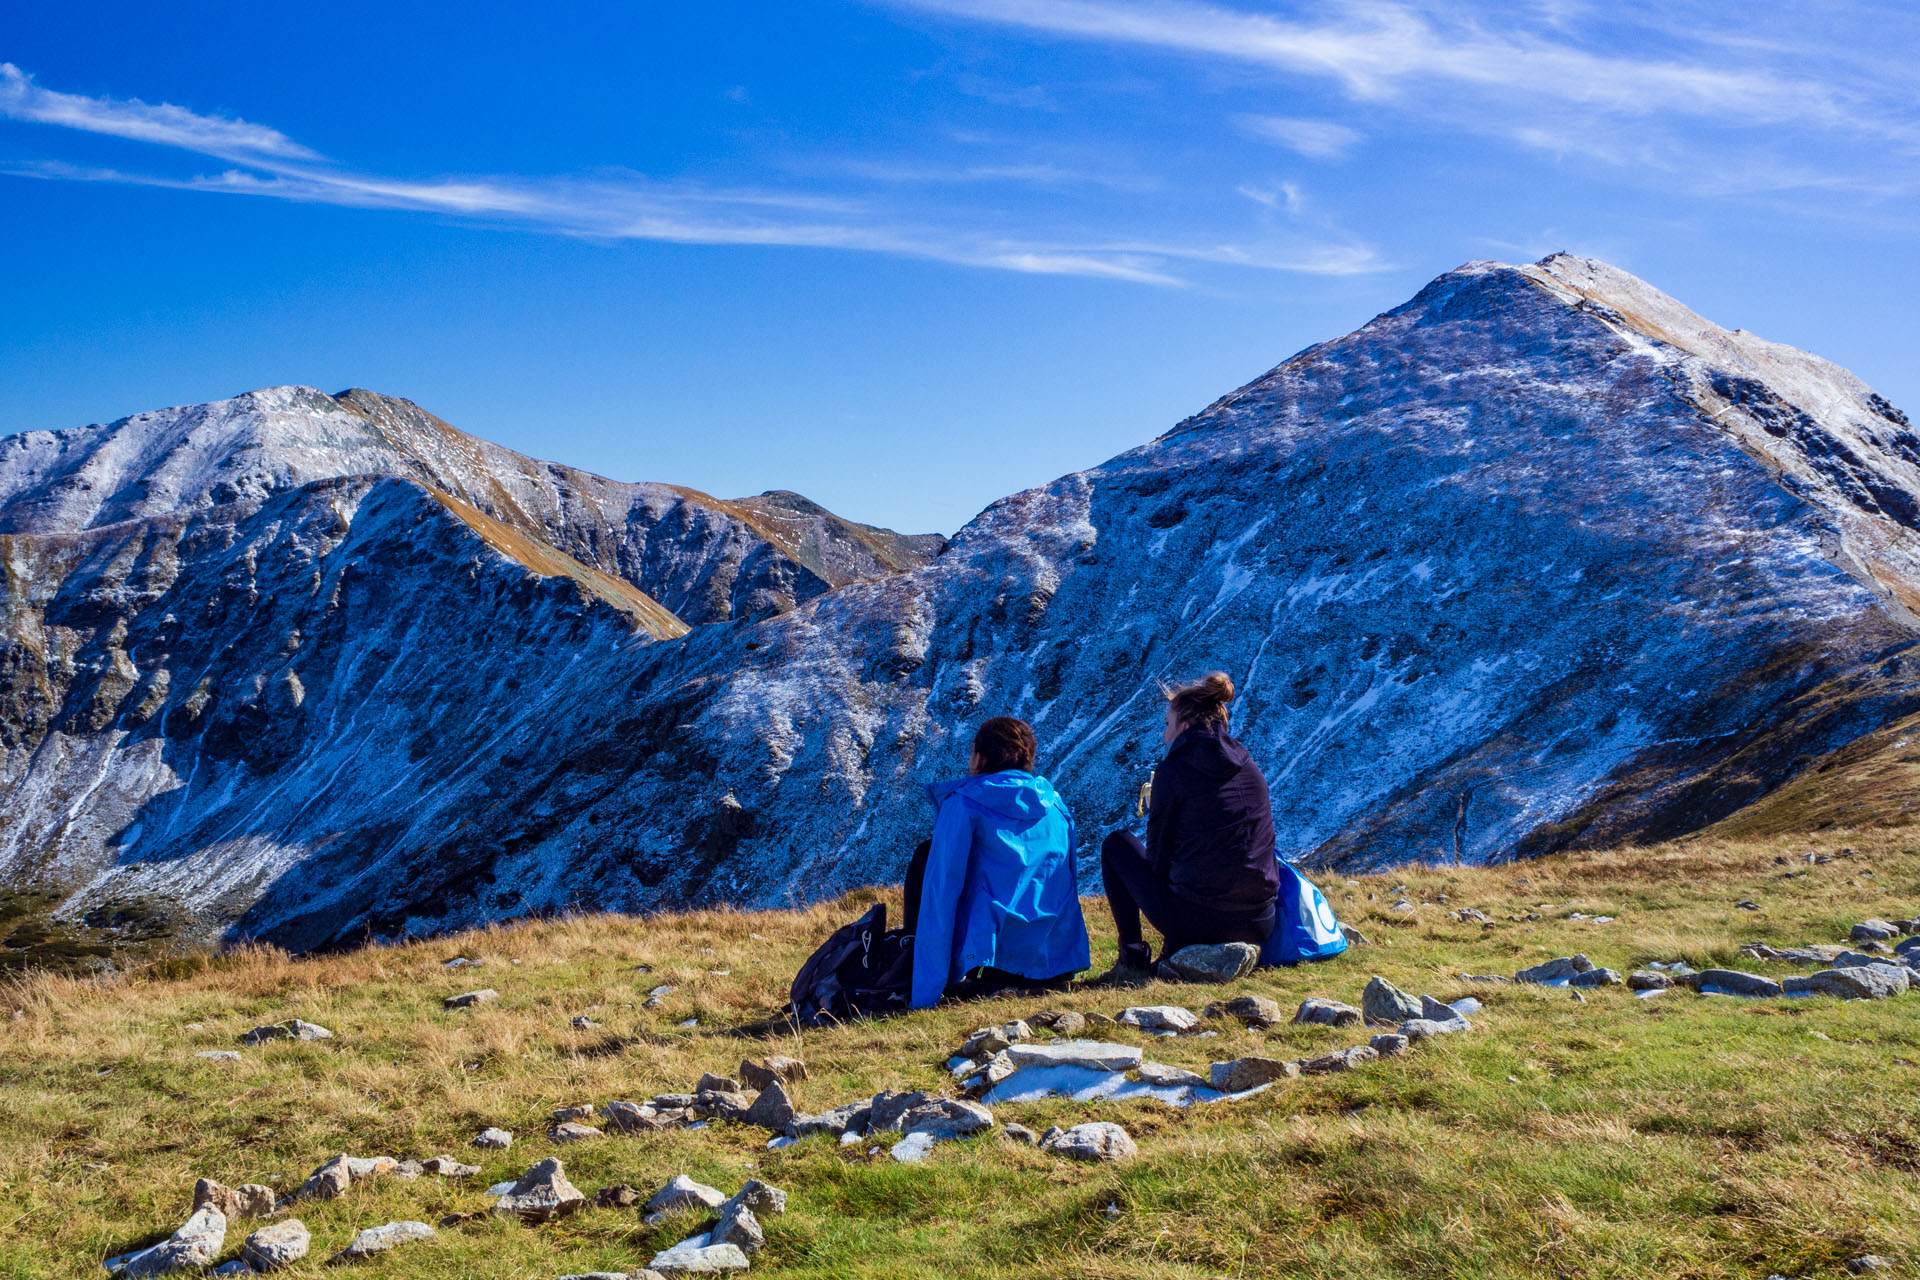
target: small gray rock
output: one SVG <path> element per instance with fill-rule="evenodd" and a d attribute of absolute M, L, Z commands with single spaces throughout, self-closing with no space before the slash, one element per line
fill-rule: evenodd
<path fill-rule="evenodd" d="M 794 1122 L 797 1112 L 783 1083 L 776 1077 L 760 1092 L 744 1115 L 744 1122 L 780 1133 L 785 1132 Z"/>
<path fill-rule="evenodd" d="M 225 1216 L 210 1204 L 194 1211 L 182 1226 L 165 1241 L 127 1257 L 115 1271 L 124 1280 L 134 1280 L 165 1275 L 175 1271 L 204 1268 L 212 1264 L 224 1247 L 227 1224 Z"/>
<path fill-rule="evenodd" d="M 1270 1082 L 1299 1076 L 1299 1066 L 1296 1062 L 1260 1057 L 1247 1057 L 1236 1060 L 1211 1064 L 1210 1079 L 1213 1088 L 1224 1093 L 1238 1093 Z"/>
<path fill-rule="evenodd" d="M 1010 1046 L 1006 1051 L 1016 1067 L 1039 1066 L 1082 1066 L 1095 1070 L 1122 1072 L 1136 1069 L 1144 1057 L 1138 1047 L 1088 1041 L 1065 1041 L 1049 1043 L 1024 1043 Z"/>
<path fill-rule="evenodd" d="M 349 1245 L 329 1261 L 335 1263 L 359 1259 L 406 1244 L 433 1238 L 437 1232 L 432 1227 L 418 1221 L 398 1221 L 359 1231 Z"/>
<path fill-rule="evenodd" d="M 1380 1057 L 1398 1056 L 1406 1051 L 1410 1044 L 1409 1037 L 1396 1033 L 1382 1033 L 1374 1035 L 1371 1039 L 1370 1045 Z"/>
<path fill-rule="evenodd" d="M 710 1073 L 703 1073 L 695 1087 L 695 1093 L 711 1090 L 733 1093 L 742 1091 L 742 1086 L 737 1080 Z"/>
<path fill-rule="evenodd" d="M 1022 1145 L 1037 1146 L 1040 1140 L 1040 1135 L 1024 1125 L 1010 1122 L 1001 1126 L 1001 1136 L 1005 1139 Z"/>
<path fill-rule="evenodd" d="M 297 1262 L 307 1255 L 310 1245 L 310 1232 L 299 1219 L 286 1219 L 262 1227 L 250 1234 L 244 1242 L 241 1258 L 253 1271 L 268 1272 Z"/>
<path fill-rule="evenodd" d="M 1364 1016 L 1361 1009 L 1330 999 L 1319 997 L 1309 997 L 1302 1002 L 1292 1021 L 1297 1024 L 1317 1024 L 1337 1027 L 1361 1025 Z"/>
<path fill-rule="evenodd" d="M 990 1110 L 974 1102 L 945 1098 L 933 1098 L 905 1112 L 897 1123 L 901 1131 L 908 1134 L 923 1133 L 937 1140 L 950 1140 L 968 1136 L 992 1128 L 995 1122 Z"/>
<path fill-rule="evenodd" d="M 1235 1019 L 1250 1027 L 1268 1028 L 1279 1023 L 1283 1016 L 1280 1006 L 1273 1000 L 1263 996 L 1239 996 L 1226 1001 L 1217 1001 L 1208 1005 L 1204 1011 L 1204 1017 L 1208 1019 L 1225 1018 Z"/>
<path fill-rule="evenodd" d="M 1317 1074 L 1344 1071 L 1377 1059 L 1380 1055 L 1371 1045 L 1361 1045 L 1335 1051 L 1302 1061 L 1298 1064 L 1301 1074 Z"/>
<path fill-rule="evenodd" d="M 1137 1145 L 1124 1128 L 1112 1122 L 1090 1122 L 1076 1125 L 1063 1131 L 1051 1131 L 1041 1142 L 1041 1149 L 1063 1157 L 1093 1162 L 1112 1162 L 1130 1160 L 1138 1154 Z"/>
<path fill-rule="evenodd" d="M 740 1064 L 739 1075 L 740 1084 L 737 1088 L 754 1091 L 763 1090 L 776 1080 L 789 1084 L 808 1079 L 807 1069 L 801 1060 L 782 1056 L 770 1056 L 758 1061 L 745 1060 Z"/>
<path fill-rule="evenodd" d="M 422 1162 L 422 1169 L 425 1173 L 443 1177 L 458 1178 L 473 1177 L 481 1172 L 479 1166 L 464 1164 L 447 1155 L 439 1155 Z"/>
<path fill-rule="evenodd" d="M 1400 1025 L 1398 1033 L 1414 1043 L 1432 1037 L 1469 1031 L 1472 1025 L 1464 1019 L 1456 1016 L 1450 1019 L 1441 1020 L 1418 1018 L 1408 1020 Z"/>
<path fill-rule="evenodd" d="M 1622 984 L 1624 980 L 1620 974 L 1610 968 L 1597 967 L 1576 975 L 1569 981 L 1572 987 L 1589 988 Z"/>
<path fill-rule="evenodd" d="M 1208 1087 L 1211 1081 L 1189 1070 L 1163 1064 L 1143 1061 L 1135 1074 L 1144 1083 L 1160 1087 Z"/>
<path fill-rule="evenodd" d="M 1371 978 L 1363 991 L 1362 1011 L 1366 1021 L 1392 1024 L 1420 1016 L 1422 1007 L 1418 1000 L 1376 975 Z"/>
<path fill-rule="evenodd" d="M 1849 934 L 1849 940 L 1855 942 L 1877 941 L 1888 942 L 1901 936 L 1901 930 L 1889 922 L 1878 919 L 1869 919 L 1853 926 Z"/>
<path fill-rule="evenodd" d="M 699 1183 L 683 1174 L 670 1179 L 648 1202 L 644 1209 L 649 1215 L 669 1213 L 689 1209 L 716 1210 L 726 1203 L 729 1198 L 715 1188 Z"/>
<path fill-rule="evenodd" d="M 730 1206 L 739 1205 L 751 1209 L 757 1217 L 780 1215 L 786 1211 L 788 1196 L 784 1190 L 757 1179 L 750 1179 L 737 1194 L 721 1205 L 721 1213 L 725 1213 Z"/>
<path fill-rule="evenodd" d="M 1517 972 L 1514 976 L 1515 982 L 1551 985 L 1569 983 L 1580 974 L 1590 971 L 1595 967 L 1584 954 L 1557 958 Z"/>
<path fill-rule="evenodd" d="M 1850 1273 L 1857 1274 L 1887 1269 L 1891 1269 L 1896 1265 L 1892 1259 L 1877 1255 L 1863 1255 L 1849 1260 L 1845 1265 Z"/>
<path fill-rule="evenodd" d="M 756 1253 L 765 1245 L 765 1235 L 752 1210 L 744 1204 L 729 1201 L 721 1210 L 718 1222 L 709 1234 L 709 1244 L 733 1244 L 749 1255 Z"/>
<path fill-rule="evenodd" d="M 1673 985 L 1673 981 L 1667 974 L 1657 970 L 1639 969 L 1628 975 L 1626 982 L 1628 989 L 1636 991 L 1659 990 L 1669 989 Z"/>
<path fill-rule="evenodd" d="M 492 989 L 482 989 L 445 998 L 442 1005 L 447 1009 L 469 1008 L 498 998 L 498 992 Z"/>
<path fill-rule="evenodd" d="M 554 1142 L 567 1143 L 596 1140 L 605 1137 L 604 1132 L 598 1128 L 575 1121 L 569 1121 L 553 1126 L 549 1131 L 549 1136 Z"/>
<path fill-rule="evenodd" d="M 1787 977 L 1782 984 L 1785 993 L 1791 995 L 1809 994 L 1833 996 L 1844 999 L 1883 999 L 1902 994 L 1909 986 L 1908 971 L 1891 965 L 1876 964 L 1829 969 L 1802 977 Z"/>
<path fill-rule="evenodd" d="M 482 1148 L 504 1150 L 512 1146 L 513 1136 L 509 1131 L 495 1127 L 489 1127 L 480 1132 L 472 1141 L 472 1145 Z"/>
<path fill-rule="evenodd" d="M 1756 997 L 1774 997 L 1784 994 L 1781 984 L 1758 975 L 1723 969 L 1709 969 L 1682 976 L 1687 985 L 1704 993 L 1717 993 Z"/>
<path fill-rule="evenodd" d="M 199 1059 L 223 1063 L 237 1063 L 242 1061 L 242 1056 L 239 1052 L 231 1050 L 208 1050 L 197 1052 L 194 1056 Z"/>
<path fill-rule="evenodd" d="M 1088 1024 L 1087 1018 L 1078 1012 L 1068 1011 L 1059 1014 L 1052 1022 L 1051 1028 L 1057 1036 L 1067 1036 L 1077 1034 L 1085 1029 Z"/>
<path fill-rule="evenodd" d="M 714 1274 L 747 1269 L 750 1264 L 746 1254 L 736 1245 L 728 1243 L 710 1244 L 707 1234 L 701 1234 L 656 1254 L 648 1266 L 667 1275 L 686 1274 Z"/>
<path fill-rule="evenodd" d="M 1165 1031 L 1182 1032 L 1191 1030 L 1198 1025 L 1199 1018 L 1188 1009 L 1176 1006 L 1135 1006 L 1123 1010 L 1117 1017 L 1118 1024 L 1149 1032 Z"/>
<path fill-rule="evenodd" d="M 1187 946 L 1167 957 L 1160 966 L 1176 979 L 1194 982 L 1227 982 L 1249 974 L 1259 965 L 1260 948 L 1248 943 L 1232 943 Z"/>
<path fill-rule="evenodd" d="M 532 1166 L 493 1206 L 494 1212 L 518 1217 L 525 1221 L 545 1222 L 573 1213 L 586 1204 L 586 1197 L 567 1179 L 561 1159 L 550 1157 Z"/>

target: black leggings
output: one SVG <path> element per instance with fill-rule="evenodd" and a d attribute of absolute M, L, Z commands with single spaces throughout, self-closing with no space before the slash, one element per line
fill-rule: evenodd
<path fill-rule="evenodd" d="M 1263 946 L 1274 924 L 1274 908 L 1270 907 L 1257 917 L 1228 913 L 1191 902 L 1174 894 L 1165 876 L 1154 871 L 1141 838 L 1120 829 L 1107 836 L 1101 848 L 1103 884 L 1123 952 L 1144 949 L 1142 915 L 1164 936 L 1162 958 L 1190 945 L 1242 942 Z"/>
<path fill-rule="evenodd" d="M 1053 990 L 1066 990 L 1072 973 L 1045 979 L 1037 979 L 1013 973 L 990 966 L 980 966 L 948 988 L 947 995 L 961 999 L 990 995 L 1010 988 L 1029 988 Z M 916 934 L 925 872 L 931 849 L 931 840 L 921 842 L 916 848 L 905 875 L 903 921 L 904 929 L 909 935 Z"/>

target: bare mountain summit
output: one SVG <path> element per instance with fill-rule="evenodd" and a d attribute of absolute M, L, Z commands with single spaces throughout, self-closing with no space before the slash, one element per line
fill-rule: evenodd
<path fill-rule="evenodd" d="M 1708 323 L 1637 279 L 1598 263 L 1558 255 L 1532 267 L 1470 263 L 1349 336 L 1311 348 L 1143 447 L 991 506 L 946 546 L 847 523 L 788 493 L 724 502 L 665 486 L 620 485 L 467 438 L 402 400 L 285 388 L 92 429 L 0 439 L 0 546 L 7 623 L 0 655 L 0 876 L 69 895 L 69 911 L 110 913 L 173 903 L 207 927 L 307 947 L 547 909 L 801 900 L 897 874 L 927 818 L 920 784 L 962 769 L 972 724 L 1000 712 L 1034 721 L 1046 770 L 1075 808 L 1084 846 L 1124 819 L 1158 750 L 1156 681 L 1222 666 L 1242 684 L 1235 727 L 1267 767 L 1287 849 L 1319 865 L 1499 859 L 1573 845 L 1682 834 L 1731 816 L 1920 706 L 1920 440 L 1900 413 L 1836 365 Z"/>

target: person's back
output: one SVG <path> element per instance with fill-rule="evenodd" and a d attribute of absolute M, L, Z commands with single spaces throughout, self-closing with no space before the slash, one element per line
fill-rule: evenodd
<path fill-rule="evenodd" d="M 949 991 L 984 990 L 1025 981 L 1055 981 L 1088 967 L 1091 952 L 1079 901 L 1074 855 L 1075 831 L 1072 814 L 1048 781 L 1032 772 L 1032 731 L 1020 722 L 1000 718 L 982 727 L 970 776 L 928 786 L 927 793 L 938 811 L 933 836 L 917 855 L 908 876 L 907 915 L 914 938 L 913 1007 L 930 1007 Z M 994 734 L 1007 734 L 1012 746 L 1003 752 Z"/>
<path fill-rule="evenodd" d="M 1229 916 L 1259 917 L 1272 903 L 1278 887 L 1275 841 L 1268 790 L 1263 774 L 1244 747 L 1221 724 L 1211 723 L 1187 728 L 1174 743 L 1153 778 L 1152 806 L 1146 843 L 1149 859 L 1166 870 L 1170 890 L 1181 898 Z"/>

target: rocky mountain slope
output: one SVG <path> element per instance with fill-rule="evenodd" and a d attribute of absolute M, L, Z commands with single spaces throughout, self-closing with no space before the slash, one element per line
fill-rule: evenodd
<path fill-rule="evenodd" d="M 1561 255 L 1531 267 L 1470 263 L 1351 335 L 1307 350 L 1138 450 L 990 506 L 929 563 L 922 545 L 845 524 L 786 494 L 721 504 L 653 486 L 621 486 L 494 450 L 395 400 L 284 390 L 88 431 L 0 440 L 7 630 L 0 684 L 0 875 L 71 894 L 71 910 L 108 914 L 164 899 L 218 928 L 309 946 L 547 909 L 806 899 L 897 874 L 927 818 L 920 784 L 962 770 L 971 725 L 990 713 L 1026 715 L 1089 848 L 1131 808 L 1158 748 L 1157 683 L 1221 666 L 1242 684 L 1235 728 L 1266 764 L 1287 851 L 1320 865 L 1487 859 L 1689 831 L 1728 817 L 1871 732 L 1920 710 L 1914 607 L 1920 572 L 1920 441 L 1903 416 L 1841 368 L 1708 322 L 1622 271 Z M 529 577 L 540 548 L 596 576 Z M 196 429 L 245 415 L 251 452 Z"/>

